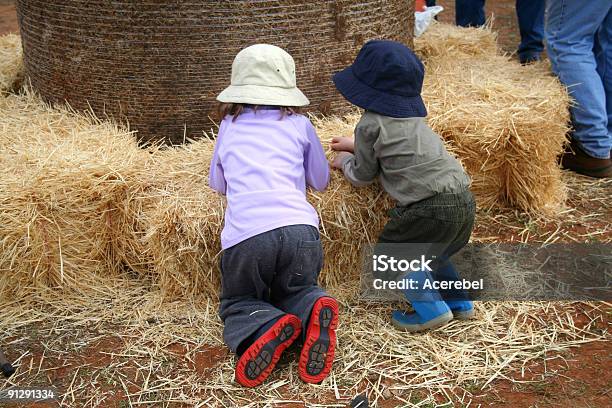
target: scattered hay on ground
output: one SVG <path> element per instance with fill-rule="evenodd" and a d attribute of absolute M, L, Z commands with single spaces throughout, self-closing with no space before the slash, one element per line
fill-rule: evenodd
<path fill-rule="evenodd" d="M 0 328 L 6 351 L 19 369 L 9 383 L 21 386 L 47 384 L 49 375 L 60 386 L 62 406 L 108 406 L 118 398 L 125 400 L 129 406 L 188 404 L 192 406 L 224 406 L 257 407 L 291 401 L 308 406 L 346 406 L 349 399 L 366 391 L 371 402 L 413 406 L 451 401 L 467 405 L 473 395 L 486 392 L 496 379 L 508 379 L 511 371 L 529 370 L 530 364 L 545 362 L 572 348 L 591 341 L 609 340 L 609 334 L 602 327 L 600 314 L 607 311 L 603 304 L 583 304 L 519 302 L 483 302 L 477 304 L 478 319 L 470 321 L 455 321 L 441 329 L 419 335 L 409 335 L 392 327 L 389 318 L 392 308 L 408 305 L 380 305 L 364 303 L 339 292 L 354 290 L 350 282 L 333 293 L 342 299 L 337 356 L 332 374 L 320 385 L 306 385 L 297 376 L 297 354 L 292 350 L 285 356 L 264 386 L 247 390 L 233 381 L 235 357 L 229 355 L 221 340 L 222 325 L 217 316 L 217 303 L 206 298 L 161 303 L 159 293 L 144 289 L 139 281 L 110 279 L 106 291 L 91 297 L 71 296 L 62 299 L 40 292 L 18 303 L 5 303 L 0 311 Z M 586 324 L 577 324 L 578 316 L 586 316 Z M 63 372 L 64 379 L 55 375 L 57 369 Z"/>
<path fill-rule="evenodd" d="M 572 243 L 597 242 L 612 243 L 612 208 L 609 204 L 612 200 L 612 179 L 594 179 L 568 171 L 564 171 L 562 176 L 568 192 L 568 207 L 557 214 L 557 217 L 534 217 L 529 214 L 501 209 L 477 212 L 476 227 L 474 234 L 479 242 L 520 242 L 525 243 L 540 242 L 548 244 L 563 242 Z"/>

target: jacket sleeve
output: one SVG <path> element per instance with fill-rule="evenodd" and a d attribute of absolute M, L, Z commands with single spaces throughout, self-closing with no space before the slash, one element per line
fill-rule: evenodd
<path fill-rule="evenodd" d="M 227 188 L 222 165 L 220 161 L 219 154 L 219 148 L 222 142 L 225 129 L 224 121 L 223 123 L 222 121 L 219 131 L 215 145 L 213 156 L 210 164 L 209 179 L 209 185 L 211 188 L 224 195 L 226 194 L 226 188 Z"/>
<path fill-rule="evenodd" d="M 365 124 L 359 123 L 355 130 L 355 144 L 354 155 L 347 156 L 343 163 L 342 168 L 345 176 L 351 184 L 358 187 L 370 184 L 375 180 L 379 172 L 379 166 L 374 147 L 379 135 L 379 126 L 372 124 Z"/>
<path fill-rule="evenodd" d="M 305 177 L 307 185 L 318 191 L 322 191 L 325 190 L 328 184 L 330 175 L 329 164 L 319 138 L 316 133 L 314 127 L 309 120 L 305 118 L 306 126 L 306 131 L 307 141 L 304 150 L 304 161 Z"/>

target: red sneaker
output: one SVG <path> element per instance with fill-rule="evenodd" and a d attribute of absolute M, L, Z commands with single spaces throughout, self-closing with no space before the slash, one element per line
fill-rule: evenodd
<path fill-rule="evenodd" d="M 336 342 L 336 330 L 338 322 L 338 305 L 335 299 L 328 297 L 322 297 L 315 302 L 311 314 L 306 334 L 306 338 L 300 356 L 298 369 L 301 379 L 308 383 L 320 383 L 325 379 L 331 370 L 334 357 Z"/>
<path fill-rule="evenodd" d="M 281 318 L 267 331 L 254 342 L 242 355 L 238 361 L 235 372 L 235 377 L 237 382 L 246 387 L 255 387 L 259 385 L 268 377 L 275 366 L 284 350 L 293 343 L 300 333 L 301 329 L 301 322 L 299 318 L 293 315 L 287 314 Z"/>

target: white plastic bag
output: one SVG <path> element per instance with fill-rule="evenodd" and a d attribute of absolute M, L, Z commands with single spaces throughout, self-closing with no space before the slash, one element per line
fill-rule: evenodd
<path fill-rule="evenodd" d="M 428 27 L 431 23 L 435 16 L 445 9 L 441 6 L 432 6 L 427 8 L 421 12 L 415 12 L 415 28 L 414 33 L 415 37 L 419 37 Z"/>

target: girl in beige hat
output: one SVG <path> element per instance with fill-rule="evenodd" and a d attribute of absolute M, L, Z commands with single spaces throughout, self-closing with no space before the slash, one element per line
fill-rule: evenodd
<path fill-rule="evenodd" d="M 299 376 L 308 383 L 320 383 L 330 372 L 335 350 L 338 304 L 316 284 L 323 260 L 317 211 L 306 201 L 306 185 L 320 191 L 326 188 L 329 177 L 329 166 L 315 129 L 307 118 L 296 111 L 310 102 L 296 86 L 295 64 L 291 56 L 279 47 L 258 43 L 238 53 L 232 65 L 231 85 L 219 94 L 221 122 L 210 170 L 209 185 L 227 198 L 224 228 L 221 235 L 223 253 L 221 261 L 222 281 L 220 316 L 224 323 L 224 342 L 239 356 L 235 374 L 236 380 L 244 386 L 253 387 L 262 383 L 270 374 L 284 350 L 300 337 L 303 343 L 298 366 Z"/>

